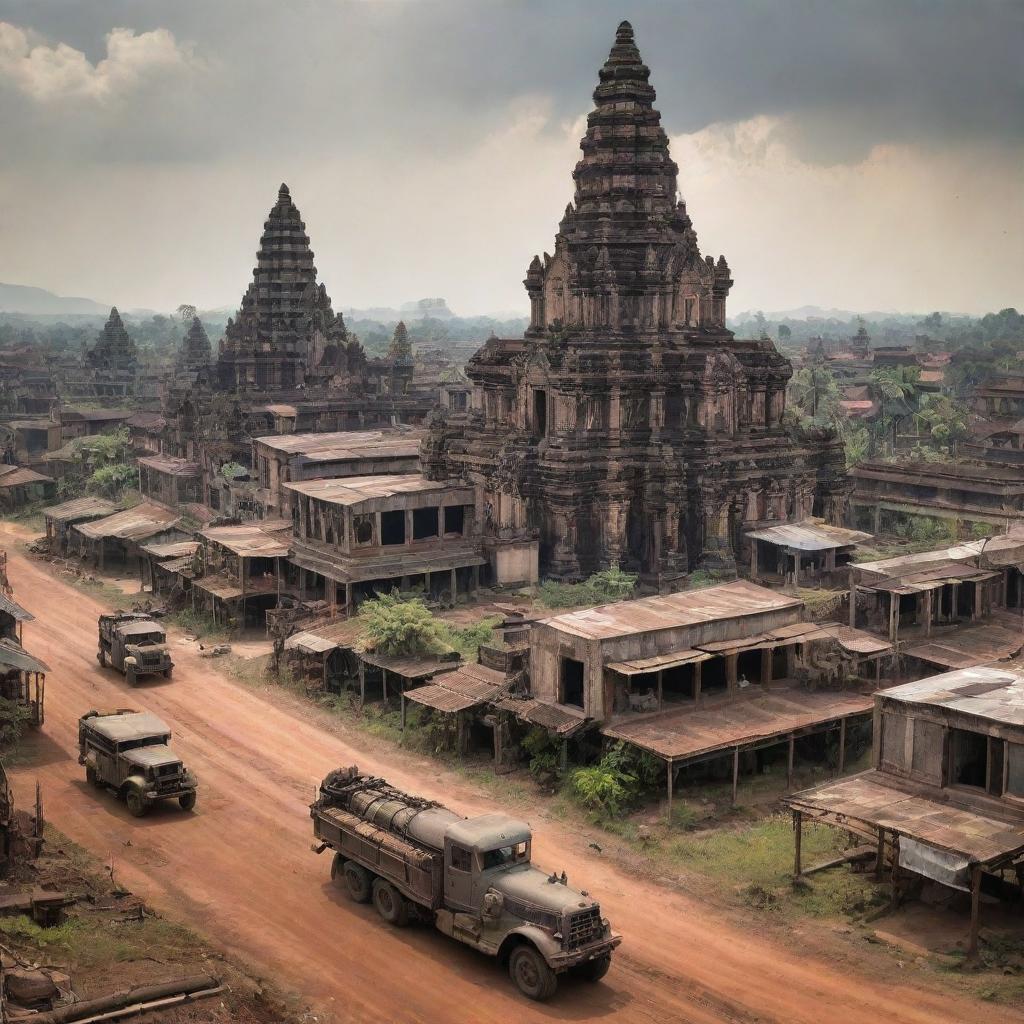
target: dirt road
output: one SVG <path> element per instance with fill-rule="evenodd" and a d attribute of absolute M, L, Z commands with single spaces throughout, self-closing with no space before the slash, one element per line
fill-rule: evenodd
<path fill-rule="evenodd" d="M 410 790 L 443 800 L 466 813 L 486 808 L 488 801 L 462 779 L 425 760 L 390 765 L 220 676 L 209 662 L 176 645 L 174 679 L 129 689 L 121 676 L 99 669 L 95 659 L 96 602 L 15 552 L 0 526 L 0 545 L 8 547 L 15 598 L 37 616 L 26 628 L 26 646 L 50 664 L 38 769 L 22 770 L 16 784 L 23 800 L 38 770 L 49 819 L 101 858 L 113 860 L 116 876 L 174 917 L 191 923 L 260 973 L 304 994 L 329 1020 L 491 1024 L 593 1020 L 703 1024 L 879 1024 L 997 1024 L 1024 1019 L 1011 1011 L 854 975 L 840 963 L 797 954 L 760 933 L 755 919 L 742 930 L 702 903 L 631 878 L 586 849 L 585 841 L 557 825 L 540 822 L 534 856 L 544 867 L 567 870 L 571 883 L 597 894 L 624 941 L 609 975 L 600 985 L 566 982 L 550 1004 L 534 1005 L 519 997 L 497 965 L 423 927 L 389 930 L 368 907 L 355 906 L 332 890 L 328 859 L 311 854 L 308 807 L 316 782 L 332 767 L 353 763 Z M 176 748 L 200 778 L 200 799 L 194 815 L 169 807 L 137 822 L 113 797 L 88 790 L 76 759 L 76 719 L 90 707 L 143 706 L 171 723 Z"/>

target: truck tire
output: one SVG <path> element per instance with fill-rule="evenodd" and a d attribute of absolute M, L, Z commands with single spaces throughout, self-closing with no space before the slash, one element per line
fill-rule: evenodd
<path fill-rule="evenodd" d="M 171 666 L 164 670 L 163 671 L 163 677 L 166 679 L 170 679 L 172 676 L 173 666 Z"/>
<path fill-rule="evenodd" d="M 101 648 L 97 654 L 97 659 L 99 664 L 101 668 L 106 668 L 106 658 L 105 653 Z"/>
<path fill-rule="evenodd" d="M 137 676 L 135 671 L 129 668 L 126 672 L 126 679 L 129 686 L 135 687 L 137 683 Z"/>
<path fill-rule="evenodd" d="M 86 769 L 86 780 L 88 785 L 97 788 L 101 788 L 102 784 L 94 768 L 87 766 Z"/>
<path fill-rule="evenodd" d="M 406 900 L 392 884 L 378 877 L 373 883 L 372 889 L 373 903 L 381 917 L 390 924 L 397 927 L 405 927 L 409 922 L 409 908 Z"/>
<path fill-rule="evenodd" d="M 512 980 L 522 994 L 535 1001 L 544 1001 L 552 997 L 557 989 L 557 976 L 533 944 L 524 943 L 519 945 L 512 951 L 509 961 L 509 973 Z"/>
<path fill-rule="evenodd" d="M 346 861 L 342 869 L 345 885 L 351 899 L 357 903 L 369 903 L 372 893 L 372 880 L 368 871 L 360 865 L 352 861 Z"/>
<path fill-rule="evenodd" d="M 197 795 L 194 790 L 180 795 L 178 799 L 179 805 L 182 810 L 188 812 L 193 810 L 196 804 Z"/>
<path fill-rule="evenodd" d="M 133 788 L 127 791 L 125 799 L 129 812 L 135 817 L 143 817 L 148 813 L 150 806 L 144 795 L 137 790 Z"/>
<path fill-rule="evenodd" d="M 579 965 L 572 969 L 573 974 L 583 980 L 590 982 L 598 982 L 607 974 L 611 964 L 611 954 L 608 953 Z"/>

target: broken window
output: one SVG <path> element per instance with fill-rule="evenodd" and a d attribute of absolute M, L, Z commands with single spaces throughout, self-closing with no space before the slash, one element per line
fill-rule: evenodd
<path fill-rule="evenodd" d="M 413 540 L 417 540 L 438 537 L 439 517 L 439 510 L 436 506 L 431 508 L 414 509 L 413 514 Z"/>
<path fill-rule="evenodd" d="M 381 513 L 381 545 L 402 545 L 406 542 L 405 519 L 405 510 L 394 510 Z"/>
<path fill-rule="evenodd" d="M 459 506 L 448 506 L 444 508 L 444 530 L 445 534 L 450 534 L 463 535 L 465 523 L 465 506 L 457 505 Z"/>
<path fill-rule="evenodd" d="M 969 730 L 952 729 L 951 736 L 950 784 L 981 788 L 986 788 L 988 753 L 988 735 Z"/>
<path fill-rule="evenodd" d="M 449 401 L 450 409 L 454 412 L 464 412 L 467 408 L 467 401 L 468 397 L 465 392 L 452 392 L 449 396 Z"/>
<path fill-rule="evenodd" d="M 571 658 L 562 658 L 561 664 L 560 695 L 560 702 L 566 704 L 584 708 L 584 666 L 582 662 Z"/>
<path fill-rule="evenodd" d="M 881 764 L 885 767 L 904 772 L 907 768 L 906 755 L 907 718 L 902 715 L 890 714 L 882 714 Z"/>
<path fill-rule="evenodd" d="M 353 520 L 353 532 L 356 545 L 367 545 L 373 543 L 374 523 L 374 517 L 371 513 L 370 514 L 356 515 Z"/>

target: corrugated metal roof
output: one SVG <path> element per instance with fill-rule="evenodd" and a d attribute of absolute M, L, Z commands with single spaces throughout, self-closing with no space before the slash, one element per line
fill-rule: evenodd
<path fill-rule="evenodd" d="M 802 606 L 801 600 L 741 580 L 703 589 L 629 601 L 571 612 L 543 620 L 542 623 L 558 630 L 591 639 L 603 639 L 765 613 Z"/>
<path fill-rule="evenodd" d="M 1024 676 L 1018 671 L 977 666 L 941 674 L 881 691 L 880 700 L 945 708 L 997 722 L 1024 727 Z"/>
<path fill-rule="evenodd" d="M 1024 645 L 1024 632 L 1018 629 L 1008 629 L 998 625 L 982 624 L 961 627 L 946 635 L 942 634 L 903 645 L 900 653 L 916 658 L 943 669 L 964 669 L 1010 658 L 1018 653 Z"/>
<path fill-rule="evenodd" d="M 808 519 L 799 523 L 778 525 L 748 532 L 747 536 L 777 545 L 804 551 L 820 551 L 852 546 L 872 538 L 871 534 L 830 525 L 819 519 Z"/>
<path fill-rule="evenodd" d="M 494 708 L 512 713 L 526 723 L 550 730 L 561 737 L 567 738 L 586 726 L 590 720 L 582 712 L 532 698 L 523 698 L 510 696 L 492 701 Z"/>
<path fill-rule="evenodd" d="M 74 529 L 85 536 L 95 539 L 115 537 L 114 538 L 138 540 L 169 530 L 180 521 L 175 512 L 150 503 L 144 503 L 95 521 L 76 525 Z"/>
<path fill-rule="evenodd" d="M 369 652 L 363 652 L 360 657 L 365 663 L 410 680 L 423 679 L 442 673 L 447 673 L 457 668 L 460 664 L 458 660 L 449 660 L 438 657 L 416 656 L 392 656 Z"/>
<path fill-rule="evenodd" d="M 167 455 L 152 455 L 137 458 L 138 465 L 148 468 L 161 473 L 178 477 L 197 477 L 202 475 L 202 469 L 199 464 L 188 460 Z"/>
<path fill-rule="evenodd" d="M 873 698 L 860 694 L 792 689 L 776 690 L 707 707 L 665 712 L 633 721 L 619 720 L 601 729 L 604 735 L 626 741 L 672 761 L 689 761 L 712 753 L 750 745 L 852 715 L 867 715 L 873 710 Z"/>
<path fill-rule="evenodd" d="M 200 535 L 218 544 L 243 557 L 286 557 L 290 552 L 290 536 L 292 525 L 290 521 L 282 520 L 265 520 L 260 522 L 207 528 Z"/>
<path fill-rule="evenodd" d="M 34 621 L 34 616 L 11 598 L 0 592 L 0 612 L 3 612 L 20 622 L 29 621 Z"/>
<path fill-rule="evenodd" d="M 501 693 L 506 683 L 506 675 L 477 664 L 466 664 L 454 671 L 442 675 L 429 685 L 406 691 L 405 697 L 415 702 L 449 714 L 486 703 Z"/>
<path fill-rule="evenodd" d="M 712 655 L 700 650 L 684 650 L 641 659 L 637 659 L 608 663 L 604 667 L 628 676 L 667 670 L 673 668 L 710 659 Z"/>
<path fill-rule="evenodd" d="M 1024 849 L 1024 827 L 951 805 L 946 797 L 940 801 L 900 789 L 897 780 L 883 772 L 871 771 L 806 790 L 785 799 L 791 808 L 809 813 L 833 815 L 863 823 L 873 828 L 881 828 L 912 838 L 928 845 L 962 854 L 979 863 L 1002 860 Z"/>
<path fill-rule="evenodd" d="M 423 430 L 391 430 L 320 432 L 264 436 L 254 439 L 254 443 L 286 454 L 303 456 L 317 461 L 327 461 L 369 457 L 375 454 L 404 455 L 418 455 Z"/>
<path fill-rule="evenodd" d="M 177 541 L 168 543 L 147 545 L 142 546 L 140 550 L 160 560 L 174 559 L 193 555 L 200 546 L 198 541 Z"/>
<path fill-rule="evenodd" d="M 407 494 L 438 493 L 449 493 L 458 503 L 469 504 L 475 499 L 472 487 L 460 486 L 454 487 L 444 482 L 429 480 L 420 474 L 389 474 L 383 475 L 314 480 L 284 483 L 286 489 L 320 500 L 343 506 L 353 506 L 365 501 L 382 499 Z"/>
<path fill-rule="evenodd" d="M 335 648 L 348 649 L 360 652 L 364 649 L 366 641 L 366 622 L 358 616 L 333 622 L 310 627 L 287 638 L 285 642 L 285 649 L 301 649 L 311 653 L 324 653 Z"/>
<path fill-rule="evenodd" d="M 43 518 L 58 522 L 74 522 L 92 518 L 107 517 L 122 507 L 104 498 L 87 496 L 75 499 L 43 509 Z"/>
<path fill-rule="evenodd" d="M 15 642 L 7 639 L 0 639 L 0 666 L 17 669 L 21 671 L 45 673 L 49 670 L 48 666 L 41 660 L 31 655 Z"/>
<path fill-rule="evenodd" d="M 0 488 L 8 488 L 35 483 L 53 483 L 54 479 L 27 468 L 26 467 L 9 467 L 11 471 L 0 474 Z"/>

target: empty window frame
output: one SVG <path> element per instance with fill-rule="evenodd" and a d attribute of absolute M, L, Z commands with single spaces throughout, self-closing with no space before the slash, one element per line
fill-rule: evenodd
<path fill-rule="evenodd" d="M 988 757 L 989 737 L 985 734 L 963 729 L 951 729 L 950 736 L 949 784 L 982 789 L 986 788 L 988 779 Z"/>
<path fill-rule="evenodd" d="M 572 658 L 562 657 L 560 668 L 560 703 L 584 708 L 584 663 Z"/>
<path fill-rule="evenodd" d="M 413 509 L 412 540 L 419 540 L 438 537 L 439 529 L 439 509 L 435 507 Z"/>
<path fill-rule="evenodd" d="M 465 506 L 459 505 L 447 506 L 443 509 L 444 525 L 444 533 L 447 535 L 454 535 L 463 536 L 465 528 Z"/>
<path fill-rule="evenodd" d="M 381 512 L 381 546 L 403 545 L 406 540 L 406 519 L 404 509 Z"/>
<path fill-rule="evenodd" d="M 374 517 L 372 514 L 354 515 L 353 522 L 353 536 L 356 545 L 369 545 L 373 543 L 374 535 Z"/>

